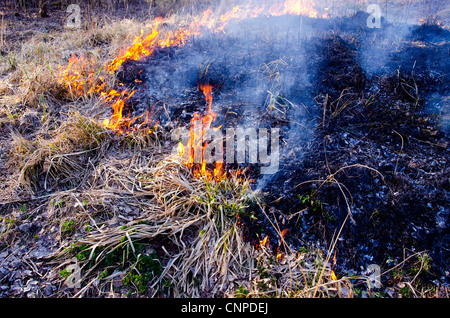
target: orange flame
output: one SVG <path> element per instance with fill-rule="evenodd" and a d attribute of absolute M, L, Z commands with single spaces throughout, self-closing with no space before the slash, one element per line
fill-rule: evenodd
<path fill-rule="evenodd" d="M 255 243 L 255 249 L 259 250 L 261 248 L 268 246 L 269 241 L 269 237 L 267 234 L 263 240 L 260 240 Z"/>
<path fill-rule="evenodd" d="M 313 7 L 314 2 L 312 1 L 292 0 L 288 0 L 283 3 L 274 4 L 269 10 L 269 14 L 275 16 L 279 16 L 288 14 L 295 15 L 304 15 L 308 16 L 312 18 L 317 18 L 318 13 Z"/>
<path fill-rule="evenodd" d="M 281 251 L 277 253 L 276 258 L 278 260 L 282 260 L 284 257 L 283 251 L 282 253 Z"/>
<path fill-rule="evenodd" d="M 152 32 L 143 39 L 143 29 L 141 35 L 136 37 L 132 45 L 123 52 L 108 65 L 108 69 L 112 75 L 126 60 L 138 60 L 144 57 L 152 55 L 155 49 L 185 45 L 189 39 L 202 33 L 202 29 L 205 28 L 217 33 L 222 32 L 231 20 L 243 20 L 257 17 L 264 14 L 270 16 L 279 16 L 288 14 L 295 15 L 305 15 L 315 19 L 319 13 L 313 8 L 314 2 L 311 0 L 287 0 L 283 3 L 278 3 L 273 5 L 268 9 L 264 6 L 257 7 L 252 7 L 251 2 L 244 6 L 235 6 L 229 11 L 217 17 L 210 8 L 204 11 L 202 18 L 196 18 L 190 25 L 182 27 L 177 30 L 166 32 L 163 36 L 158 29 L 160 24 L 164 21 L 161 17 L 155 18 L 155 25 L 152 29 Z"/>
<path fill-rule="evenodd" d="M 266 246 L 268 242 L 268 236 L 267 236 L 261 241 L 259 242 L 260 246 Z"/>
<path fill-rule="evenodd" d="M 337 281 L 338 279 L 336 275 L 332 269 L 331 274 L 331 278 L 333 281 Z"/>
<path fill-rule="evenodd" d="M 280 232 L 280 236 L 281 240 L 277 248 L 277 252 L 276 259 L 278 260 L 282 260 L 284 258 L 284 254 L 282 250 L 281 252 L 282 240 L 283 242 L 284 238 L 289 231 L 289 229 L 285 229 Z"/>
<path fill-rule="evenodd" d="M 281 231 L 280 235 L 282 239 L 283 239 L 285 235 L 289 232 L 289 229 L 285 229 Z"/>
<path fill-rule="evenodd" d="M 152 32 L 143 39 L 143 30 L 141 30 L 141 35 L 136 37 L 132 45 L 124 52 L 113 60 L 107 67 L 110 73 L 113 74 L 122 64 L 124 62 L 129 59 L 132 60 L 137 60 L 143 57 L 153 54 L 159 33 L 158 28 L 161 18 L 155 19 L 156 25 L 152 30 Z"/>
<path fill-rule="evenodd" d="M 83 54 L 79 57 L 74 54 L 69 58 L 68 66 L 63 71 L 61 66 L 59 66 L 60 72 L 59 82 L 73 94 L 77 96 L 80 96 L 84 94 L 90 95 L 94 93 L 100 93 L 104 89 L 105 85 L 101 76 L 96 75 L 95 67 L 95 61 L 92 57 L 90 58 Z"/>
<path fill-rule="evenodd" d="M 115 130 L 119 133 L 124 133 L 124 127 L 129 128 L 132 123 L 143 115 L 130 119 L 128 115 L 128 117 L 123 117 L 123 111 L 127 100 L 131 98 L 136 91 L 131 92 L 129 95 L 127 91 L 120 93 L 114 90 L 105 95 L 105 99 L 108 100 L 116 99 L 116 102 L 112 106 L 113 110 L 113 114 L 111 119 L 104 119 L 103 125 L 108 128 Z"/>
<path fill-rule="evenodd" d="M 212 111 L 212 101 L 213 103 L 212 86 L 209 84 L 200 84 L 198 88 L 203 92 L 207 105 L 206 111 L 204 112 L 203 116 L 198 113 L 194 113 L 194 117 L 191 121 L 190 134 L 190 139 L 187 146 L 187 154 L 185 147 L 179 142 L 178 149 L 179 155 L 185 158 L 185 162 L 186 166 L 193 169 L 193 173 L 195 178 L 205 177 L 209 180 L 215 180 L 219 181 L 224 177 L 223 164 L 222 162 L 216 162 L 215 167 L 212 171 L 207 169 L 207 165 L 204 152 L 208 143 L 205 139 L 208 131 L 211 127 L 212 122 L 216 119 L 217 114 Z M 202 126 L 197 127 L 198 123 Z"/>

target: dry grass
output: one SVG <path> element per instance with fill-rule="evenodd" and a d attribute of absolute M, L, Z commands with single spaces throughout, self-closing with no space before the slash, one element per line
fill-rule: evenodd
<path fill-rule="evenodd" d="M 98 295 L 121 296 L 120 290 L 110 290 L 115 278 L 124 276 L 133 268 L 121 269 L 117 266 L 110 269 L 108 277 L 99 277 L 104 270 L 102 263 L 108 255 L 118 250 L 130 249 L 137 253 L 136 243 L 146 244 L 152 250 L 159 249 L 162 254 L 160 258 L 164 268 L 161 274 L 148 283 L 152 288 L 149 294 L 170 297 L 210 297 L 214 296 L 243 297 L 306 297 L 331 296 L 354 297 L 350 280 L 346 278 L 337 279 L 332 272 L 329 258 L 325 259 L 319 250 L 300 254 L 286 249 L 286 257 L 279 259 L 266 247 L 256 249 L 245 242 L 240 228 L 238 215 L 245 209 L 249 189 L 248 182 L 238 182 L 232 179 L 216 183 L 195 179 L 177 157 L 163 158 L 155 167 L 140 168 L 133 166 L 125 170 L 114 170 L 110 177 L 103 175 L 103 179 L 110 180 L 109 185 L 87 191 L 82 197 L 99 197 L 117 202 L 123 202 L 131 208 L 140 207 L 140 212 L 137 218 L 127 221 L 123 215 L 124 224 L 94 224 L 96 231 L 78 240 L 76 244 L 89 252 L 89 258 L 80 263 L 83 275 L 83 287 L 72 296 Z M 171 286 L 170 290 L 161 294 L 162 284 Z"/>
<path fill-rule="evenodd" d="M 110 180 L 116 185 L 121 184 L 121 190 L 127 194 L 126 204 L 131 207 L 140 207 L 139 217 L 123 225 L 113 226 L 95 232 L 79 241 L 78 244 L 87 244 L 92 254 L 98 246 L 105 247 L 110 252 L 124 244 L 128 244 L 132 247 L 135 242 L 144 241 L 148 244 L 158 245 L 160 241 L 171 240 L 171 248 L 169 252 L 163 247 L 167 264 L 159 280 L 169 279 L 173 287 L 173 296 L 190 296 L 199 297 L 208 291 L 212 296 L 224 287 L 211 286 L 211 277 L 222 278 L 222 284 L 226 283 L 232 270 L 238 271 L 244 264 L 243 260 L 248 259 L 249 247 L 245 245 L 239 234 L 235 218 L 227 214 L 226 207 L 229 201 L 235 203 L 245 199 L 239 191 L 243 185 L 229 182 L 215 188 L 221 193 L 211 201 L 208 197 L 211 190 L 210 185 L 202 180 L 193 179 L 192 175 L 177 157 L 164 159 L 154 167 L 149 168 L 137 167 L 120 171 L 114 171 L 114 175 Z M 111 192 L 110 187 L 102 185 L 101 197 L 122 200 L 126 197 L 116 189 Z M 196 277 L 202 283 L 195 287 L 191 276 Z M 100 255 L 96 262 L 100 262 L 105 255 Z M 96 279 L 87 275 L 89 279 Z M 86 291 L 81 291 L 80 295 Z"/>
<path fill-rule="evenodd" d="M 38 187 L 39 175 L 45 173 L 44 184 L 43 186 L 46 191 L 51 180 L 66 182 L 77 179 L 82 182 L 83 178 L 79 179 L 86 167 L 89 168 L 88 162 L 94 164 L 98 161 L 99 155 L 107 144 L 106 136 L 108 133 L 99 123 L 87 118 L 83 117 L 78 113 L 71 113 L 68 120 L 61 125 L 56 131 L 52 132 L 52 137 L 48 139 L 38 138 L 34 141 L 28 140 L 18 133 L 14 131 L 11 135 L 14 145 L 11 151 L 11 160 L 15 161 L 19 168 L 18 182 L 28 184 L 32 186 Z"/>

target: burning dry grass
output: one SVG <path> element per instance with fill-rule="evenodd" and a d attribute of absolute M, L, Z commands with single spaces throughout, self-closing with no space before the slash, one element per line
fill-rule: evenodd
<path fill-rule="evenodd" d="M 96 231 L 76 242 L 90 253 L 87 264 L 98 248 L 104 251 L 96 256 L 94 264 L 83 277 L 88 280 L 98 280 L 98 273 L 89 275 L 97 264 L 101 264 L 106 256 L 125 245 L 136 253 L 135 244 L 142 242 L 163 254 L 162 258 L 165 264 L 162 274 L 151 285 L 156 286 L 163 281 L 171 283 L 173 296 L 201 296 L 217 294 L 223 287 L 217 286 L 215 281 L 221 280 L 224 285 L 233 271 L 239 273 L 250 259 L 251 247 L 245 245 L 237 227 L 236 212 L 243 208 L 245 184 L 225 180 L 219 185 L 214 185 L 202 180 L 194 179 L 191 173 L 179 159 L 168 157 L 152 167 L 135 165 L 120 169 L 107 165 L 102 167 L 102 173 L 95 174 L 103 180 L 104 184 L 99 188 L 88 189 L 89 196 L 100 198 L 104 201 L 124 203 L 130 209 L 139 208 L 138 216 L 132 219 L 120 215 L 127 223 L 123 225 L 110 225 L 106 228 L 95 224 Z M 78 291 L 78 296 L 84 295 L 88 288 Z M 105 282 L 109 281 L 112 277 L 106 277 Z"/>
<path fill-rule="evenodd" d="M 139 215 L 136 219 L 128 221 L 124 225 L 102 228 L 80 240 L 78 244 L 84 245 L 93 254 L 96 248 L 101 247 L 110 253 L 126 244 L 134 251 L 134 243 L 143 241 L 154 249 L 159 248 L 167 265 L 161 275 L 154 283 L 169 279 L 173 289 L 173 296 L 201 296 L 200 291 L 206 292 L 212 288 L 217 293 L 218 286 L 211 286 L 213 276 L 217 281 L 220 277 L 227 279 L 232 268 L 240 269 L 248 257 L 251 247 L 245 245 L 239 234 L 236 222 L 236 212 L 245 199 L 243 185 L 226 181 L 214 187 L 203 180 L 194 179 L 191 173 L 178 158 L 165 158 L 154 167 L 134 167 L 121 170 L 115 170 L 110 179 L 104 175 L 102 179 L 111 181 L 100 189 L 91 191 L 111 200 L 126 200 L 126 205 L 132 208 L 139 207 Z M 95 263 L 100 263 L 105 255 L 99 255 Z M 161 246 L 162 242 L 169 240 L 168 248 Z M 90 278 L 88 274 L 87 279 L 98 279 L 95 275 Z"/>
<path fill-rule="evenodd" d="M 263 246 L 258 249 L 246 242 L 241 230 L 240 217 L 254 196 L 249 186 L 249 181 L 234 175 L 219 182 L 196 178 L 178 156 L 170 155 L 170 151 L 154 140 L 143 145 L 135 142 L 137 136 L 130 135 L 115 141 L 97 122 L 74 113 L 53 134 L 51 139 L 31 142 L 18 134 L 14 135 L 15 146 L 13 152 L 21 164 L 20 179 L 26 184 L 33 185 L 41 181 L 49 192 L 47 211 L 50 223 L 44 227 L 50 232 L 56 221 L 58 228 L 56 238 L 60 243 L 62 253 L 55 254 L 60 273 L 76 258 L 81 269 L 81 287 L 70 292 L 62 290 L 57 294 L 77 297 L 108 296 L 117 297 L 135 291 L 141 296 L 194 297 L 229 296 L 234 297 L 274 297 L 353 296 L 349 281 L 335 278 L 330 266 L 319 251 L 303 253 L 287 252 L 285 257 L 277 257 L 270 249 Z M 142 278 L 138 268 L 142 257 L 155 257 L 161 268 L 152 276 Z M 75 187 L 65 190 L 50 182 L 51 178 L 58 178 L 65 182 L 71 181 Z M 138 277 L 124 289 L 128 277 Z M 124 153 L 129 151 L 122 159 L 118 152 Z"/>

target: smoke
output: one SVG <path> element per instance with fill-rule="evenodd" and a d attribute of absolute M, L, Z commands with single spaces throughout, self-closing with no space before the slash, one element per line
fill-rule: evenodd
<path fill-rule="evenodd" d="M 366 75 L 372 78 L 391 76 L 395 76 L 399 79 L 412 81 L 417 88 L 413 91 L 419 97 L 419 101 L 423 104 L 424 111 L 431 115 L 437 116 L 438 124 L 442 131 L 448 134 L 449 130 L 448 94 L 450 87 L 450 63 L 448 59 L 448 54 L 450 46 L 450 32 L 437 24 L 399 23 L 391 23 L 383 22 L 380 29 L 366 30 L 367 36 L 359 36 L 360 45 L 358 52 L 360 63 Z"/>
<path fill-rule="evenodd" d="M 184 46 L 161 49 L 147 59 L 144 77 L 146 99 L 164 104 L 165 110 L 158 119 L 163 125 L 168 122 L 187 127 L 196 112 L 205 111 L 204 95 L 198 89 L 199 83 L 210 83 L 213 87 L 213 97 L 212 110 L 218 114 L 212 127 L 234 128 L 279 129 L 280 145 L 279 170 L 273 174 L 265 175 L 258 180 L 257 189 L 261 189 L 281 178 L 288 179 L 292 162 L 301 163 L 308 143 L 314 136 L 314 123 L 319 111 L 315 99 L 317 80 L 320 76 L 318 65 L 323 56 L 317 56 L 316 47 L 310 43 L 323 42 L 331 34 L 345 35 L 347 43 L 355 39 L 358 65 L 369 78 L 394 71 L 396 66 L 392 61 L 392 57 L 404 48 L 404 43 L 413 37 L 413 26 L 405 24 L 392 24 L 381 18 L 380 28 L 369 28 L 367 24 L 369 13 L 361 11 L 351 17 L 327 19 L 316 19 L 296 15 L 268 16 L 264 14 L 246 19 L 230 20 L 222 32 L 206 31 L 191 39 Z M 232 10 L 221 5 L 223 11 Z"/>
<path fill-rule="evenodd" d="M 372 76 L 376 74 L 387 73 L 390 59 L 394 53 L 399 51 L 407 38 L 410 37 L 412 31 L 412 27 L 405 24 L 397 25 L 388 24 L 384 19 L 380 29 L 366 29 L 364 35 L 359 38 L 361 45 L 359 51 L 359 55 L 361 66 L 368 76 Z"/>
<path fill-rule="evenodd" d="M 438 118 L 438 127 L 444 132 L 448 135 L 450 135 L 450 99 L 448 95 L 444 96 L 438 93 L 433 93 L 428 99 L 425 104 L 425 108 L 429 114 L 435 114 Z"/>
<path fill-rule="evenodd" d="M 203 95 L 198 88 L 199 83 L 207 83 L 213 85 L 213 98 L 212 109 L 218 116 L 211 126 L 236 129 L 247 128 L 271 132 L 270 136 L 278 136 L 276 146 L 268 137 L 267 157 L 277 161 L 268 163 L 261 155 L 258 167 L 263 174 L 255 188 L 262 189 L 276 179 L 278 174 L 283 174 L 285 167 L 293 162 L 300 162 L 304 155 L 305 144 L 314 136 L 312 120 L 315 115 L 315 103 L 312 90 L 311 74 L 317 71 L 311 67 L 309 59 L 310 53 L 307 43 L 312 36 L 317 36 L 326 30 L 329 24 L 324 20 L 317 24 L 316 19 L 293 15 L 273 16 L 261 15 L 250 19 L 233 20 L 224 28 L 224 32 L 206 31 L 192 39 L 185 46 L 158 50 L 154 55 L 146 59 L 144 74 L 146 100 L 164 104 L 167 111 L 161 112 L 158 120 L 162 125 L 173 122 L 174 128 L 183 126 L 187 129 L 195 113 L 205 111 L 205 103 Z M 279 157 L 274 155 L 279 149 Z"/>

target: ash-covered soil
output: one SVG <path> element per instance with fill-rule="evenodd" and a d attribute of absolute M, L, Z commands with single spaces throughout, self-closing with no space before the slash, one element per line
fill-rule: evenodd
<path fill-rule="evenodd" d="M 361 272 L 370 264 L 377 264 L 386 271 L 417 251 L 426 251 L 432 260 L 432 265 L 424 280 L 449 284 L 449 209 L 448 124 L 449 60 L 445 57 L 450 53 L 449 32 L 434 25 L 415 26 L 408 29 L 400 41 L 395 43 L 391 36 L 397 27 L 385 25 L 383 30 L 356 33 L 350 28 L 341 33 L 320 40 L 314 39 L 311 61 L 318 70 L 314 77 L 313 88 L 316 99 L 316 125 L 314 137 L 307 144 L 303 160 L 286 162 L 283 168 L 263 190 L 270 192 L 268 202 L 283 215 L 292 245 L 306 245 L 316 242 L 329 248 L 333 237 L 338 233 L 351 207 L 350 218 L 342 228 L 336 248 L 339 268 L 345 271 Z M 387 274 L 383 282 L 387 286 L 396 280 Z"/>

